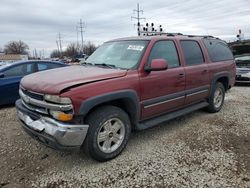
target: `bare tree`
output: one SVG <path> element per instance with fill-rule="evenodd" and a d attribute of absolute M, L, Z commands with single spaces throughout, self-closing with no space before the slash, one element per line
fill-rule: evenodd
<path fill-rule="evenodd" d="M 50 55 L 51 58 L 60 58 L 61 56 L 61 52 L 57 50 L 53 50 Z"/>
<path fill-rule="evenodd" d="M 80 46 L 76 43 L 70 43 L 67 47 L 64 53 L 65 56 L 73 58 L 77 55 L 80 50 Z"/>
<path fill-rule="evenodd" d="M 23 41 L 19 40 L 20 41 L 11 41 L 6 44 L 4 48 L 4 52 L 7 54 L 28 54 L 28 52 L 29 46 L 25 43 Z"/>
<path fill-rule="evenodd" d="M 92 54 L 97 48 L 97 45 L 96 47 L 94 43 L 93 45 L 93 43 L 89 41 L 84 47 L 84 53 L 88 55 L 88 56 Z"/>

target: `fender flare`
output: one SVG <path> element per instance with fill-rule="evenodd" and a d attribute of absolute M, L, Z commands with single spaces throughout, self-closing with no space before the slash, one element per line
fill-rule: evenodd
<path fill-rule="evenodd" d="M 116 100 L 123 99 L 121 100 L 126 100 L 128 103 L 129 110 L 130 112 L 133 116 L 133 119 L 137 122 L 133 122 L 136 123 L 139 121 L 140 113 L 139 99 L 137 93 L 133 90 L 128 89 L 126 90 L 121 90 L 92 97 L 87 99 L 82 102 L 80 107 L 79 114 L 80 115 L 84 117 L 88 114 L 90 110 L 99 105 Z"/>
<path fill-rule="evenodd" d="M 221 72 L 214 74 L 211 85 L 210 93 L 209 96 L 211 96 L 214 91 L 215 87 L 215 85 L 218 80 L 219 79 L 223 77 L 226 77 L 228 80 L 229 82 L 230 74 L 230 73 L 226 71 L 222 71 L 224 72 Z M 227 88 L 224 89 L 227 90 Z"/>

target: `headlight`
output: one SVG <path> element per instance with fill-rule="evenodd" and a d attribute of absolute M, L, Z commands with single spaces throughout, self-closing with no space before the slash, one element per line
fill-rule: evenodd
<path fill-rule="evenodd" d="M 68 114 L 64 112 L 60 111 L 58 111 L 50 110 L 50 114 L 56 119 L 62 121 L 68 121 L 72 120 L 73 116 L 73 114 L 68 113 L 70 114 Z"/>
<path fill-rule="evenodd" d="M 46 101 L 52 102 L 60 104 L 70 104 L 72 103 L 70 98 L 66 97 L 61 97 L 57 95 L 45 95 L 44 98 Z"/>

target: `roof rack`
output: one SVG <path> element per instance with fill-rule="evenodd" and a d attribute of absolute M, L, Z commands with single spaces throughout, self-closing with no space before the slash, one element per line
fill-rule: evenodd
<path fill-rule="evenodd" d="M 218 39 L 216 37 L 209 35 L 190 35 L 179 33 L 166 33 L 168 37 L 169 36 L 177 36 L 181 35 L 182 36 L 193 37 L 197 37 L 210 38 L 214 38 Z"/>
<path fill-rule="evenodd" d="M 181 33 L 168 33 L 162 32 L 148 31 L 141 31 L 143 32 L 139 32 L 144 36 L 158 36 L 158 35 L 162 36 L 167 35 L 167 36 L 171 36 L 184 35 Z"/>
<path fill-rule="evenodd" d="M 199 37 L 208 38 L 212 38 L 219 39 L 219 38 L 209 35 L 190 35 L 179 33 L 172 33 L 156 32 L 142 32 L 140 33 L 144 35 L 142 36 L 160 36 L 158 35 L 162 36 L 166 36 L 164 35 L 169 36 L 179 36 L 194 37 Z"/>

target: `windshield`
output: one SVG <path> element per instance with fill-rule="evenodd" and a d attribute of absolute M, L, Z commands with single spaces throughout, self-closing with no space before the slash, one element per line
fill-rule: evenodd
<path fill-rule="evenodd" d="M 86 63 L 105 65 L 110 65 L 108 66 L 113 67 L 125 69 L 130 69 L 136 66 L 141 57 L 148 42 L 149 41 L 118 41 L 114 42 L 109 42 L 105 43 L 96 50 L 86 61 Z"/>

